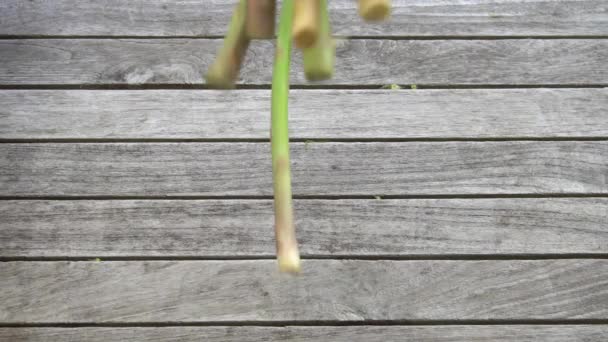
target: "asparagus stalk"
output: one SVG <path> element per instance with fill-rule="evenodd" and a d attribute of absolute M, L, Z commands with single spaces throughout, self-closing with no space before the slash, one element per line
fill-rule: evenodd
<path fill-rule="evenodd" d="M 222 46 L 214 62 L 210 67 L 206 75 L 206 81 L 209 86 L 215 88 L 222 88 L 224 89 L 233 88 L 249 44 L 249 39 L 246 34 L 245 26 L 246 18 L 247 0 L 240 0 L 235 9 L 225 38 Z"/>
<path fill-rule="evenodd" d="M 293 24 L 293 36 L 296 46 L 301 49 L 307 48 L 313 46 L 319 34 L 319 6 L 320 8 L 319 0 L 295 0 Z"/>
<path fill-rule="evenodd" d="M 329 79 L 332 77 L 334 68 L 335 52 L 335 43 L 332 39 L 327 6 L 327 0 L 320 0 L 320 7 L 319 9 L 320 15 L 319 37 L 313 46 L 303 50 L 304 69 L 306 78 L 311 81 L 317 81 Z"/>
<path fill-rule="evenodd" d="M 246 27 L 247 35 L 250 39 L 269 39 L 274 37 L 275 24 L 276 2 L 275 0 L 248 0 L 247 9 Z"/>
<path fill-rule="evenodd" d="M 284 0 L 282 4 L 272 81 L 271 128 L 271 143 L 273 174 L 275 222 L 277 257 L 280 271 L 296 273 L 300 271 L 300 258 L 295 233 L 291 186 L 288 127 L 288 102 L 292 23 L 294 10 L 293 0 Z"/>
<path fill-rule="evenodd" d="M 367 21 L 378 21 L 386 19 L 390 14 L 391 5 L 390 0 L 359 0 L 358 4 L 359 12 L 360 16 Z"/>

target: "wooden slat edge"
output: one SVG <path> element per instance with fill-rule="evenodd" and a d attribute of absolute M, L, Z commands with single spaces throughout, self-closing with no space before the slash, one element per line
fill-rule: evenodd
<path fill-rule="evenodd" d="M 422 199 L 400 200 L 295 200 L 297 234 L 302 254 L 306 256 L 392 256 L 491 255 L 594 254 L 608 252 L 608 228 L 606 224 L 607 198 L 542 198 L 538 199 Z M 3 222 L 0 231 L 0 258 L 66 257 L 71 258 L 98 257 L 272 257 L 275 252 L 271 200 L 171 200 L 49 201 L 26 200 L 22 201 L 0 201 L 0 216 Z"/>
<path fill-rule="evenodd" d="M 317 321 L 324 320 L 351 321 L 380 320 L 530 320 L 605 319 L 608 315 L 608 259 L 571 259 L 567 260 L 451 261 L 384 261 L 308 260 L 303 263 L 303 273 L 298 277 L 279 274 L 275 260 L 226 261 L 3 262 L 0 266 L 0 323 L 153 322 Z"/>
<path fill-rule="evenodd" d="M 290 134 L 293 139 L 405 139 L 428 138 L 446 139 L 513 138 L 573 138 L 608 137 L 608 89 L 449 89 L 445 90 L 292 90 L 290 102 Z M 203 90 L 0 90 L 0 103 L 4 104 L 0 112 L 0 139 L 268 139 L 270 104 L 270 92 L 266 90 L 212 91 Z"/>
<path fill-rule="evenodd" d="M 608 157 L 608 141 L 508 141 L 504 142 L 378 142 L 352 143 L 320 142 L 291 144 L 294 195 L 301 196 L 380 196 L 536 194 L 608 194 Z M 269 143 L 34 143 L 6 143 L 0 146 L 0 196 L 49 196 L 157 196 L 270 196 L 272 192 Z"/>
<path fill-rule="evenodd" d="M 315 84 L 377 86 L 389 84 L 458 85 L 579 85 L 604 86 L 608 83 L 608 40 L 600 39 L 507 39 L 503 40 L 339 40 L 337 49 L 335 75 L 333 79 Z M 203 76 L 214 59 L 221 41 L 217 39 L 206 40 L 196 39 L 34 39 L 12 40 L 0 40 L 0 84 L 6 86 L 105 84 L 112 85 L 154 84 L 158 85 L 203 84 Z M 268 85 L 271 81 L 271 70 L 274 47 L 271 41 L 254 41 L 251 46 L 240 74 L 239 84 Z M 308 84 L 302 71 L 300 52 L 295 52 L 290 83 L 296 85 Z"/>
<path fill-rule="evenodd" d="M 221 342 L 231 341 L 252 342 L 280 341 L 303 342 L 394 342 L 408 340 L 427 342 L 469 342 L 473 340 L 488 342 L 535 342 L 540 341 L 563 342 L 577 342 L 600 341 L 608 334 L 608 328 L 604 325 L 544 325 L 540 326 L 528 325 L 506 325 L 493 326 L 489 325 L 461 326 L 351 326 L 329 327 L 318 326 L 304 327 L 183 327 L 130 327 L 50 328 L 0 328 L 0 341 L 5 342 L 27 341 L 32 342 L 62 342 L 67 341 L 108 342 L 121 342 L 125 341 L 138 342 L 157 340 L 169 342 L 192 342 L 196 341 Z"/>
<path fill-rule="evenodd" d="M 604 4 L 601 0 L 569 1 L 494 1 L 490 3 L 478 0 L 471 0 L 448 3 L 440 0 L 392 0 L 392 16 L 389 21 L 367 25 L 358 15 L 355 1 L 344 0 L 331 0 L 329 4 L 330 17 L 334 34 L 340 35 L 411 36 L 492 36 L 531 35 L 552 36 L 575 35 L 608 35 L 608 15 L 601 9 Z M 0 33 L 7 35 L 128 36 L 223 36 L 236 1 L 180 1 L 162 0 L 151 3 L 144 1 L 131 1 L 127 3 L 115 0 L 102 2 L 70 0 L 60 0 L 37 2 L 24 2 L 17 0 L 4 0 L 0 5 Z"/>

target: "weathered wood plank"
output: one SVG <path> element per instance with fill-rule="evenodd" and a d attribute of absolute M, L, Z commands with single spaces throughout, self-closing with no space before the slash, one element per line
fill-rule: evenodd
<path fill-rule="evenodd" d="M 338 44 L 335 77 L 323 84 L 343 84 L 378 85 L 391 83 L 439 85 L 446 84 L 494 84 L 608 84 L 608 39 L 555 39 L 549 40 L 509 39 L 503 40 L 343 40 Z M 56 84 L 202 84 L 207 67 L 214 60 L 220 40 L 194 39 L 100 39 L 0 40 L 0 83 L 7 85 Z M 270 41 L 257 41 L 252 44 L 241 74 L 240 84 L 269 84 L 271 80 L 271 67 L 274 48 Z M 292 84 L 305 84 L 299 51 L 294 58 L 292 73 Z"/>
<path fill-rule="evenodd" d="M 415 138 L 558 137 L 608 137 L 608 89 L 458 89 L 403 91 L 373 90 L 299 90 L 291 90 L 290 109 L 290 133 L 292 138 L 335 138 Z M 208 139 L 269 138 L 268 127 L 270 108 L 270 90 L 213 91 L 201 90 L 126 90 L 122 91 L 86 90 L 0 90 L 0 139 Z"/>
<path fill-rule="evenodd" d="M 390 21 L 377 24 L 365 24 L 357 15 L 356 2 L 349 0 L 333 0 L 329 2 L 332 26 L 336 35 L 367 35 L 398 36 L 403 35 L 426 36 L 440 35 L 444 36 L 481 35 L 497 36 L 514 35 L 608 35 L 608 13 L 602 0 L 563 1 L 539 0 L 526 1 L 520 0 L 497 0 L 493 1 L 475 0 L 455 1 L 435 0 L 392 0 L 393 12 Z M 0 33 L 6 35 L 96 35 L 171 36 L 194 36 L 224 35 L 236 0 L 220 1 L 179 1 L 163 0 L 153 1 L 139 0 L 126 2 L 118 0 L 95 1 L 91 0 L 69 0 L 35 1 L 5 0 L 0 3 Z"/>
<path fill-rule="evenodd" d="M 292 143 L 294 195 L 372 195 L 471 194 L 567 193 L 608 193 L 608 141 L 549 142 L 535 141 L 510 141 L 506 142 L 448 142 Z M 245 195 L 271 195 L 272 188 L 269 143 L 37 143 L 33 144 L 0 144 L 0 196 L 72 196 L 139 196 L 198 195 L 202 196 Z"/>
<path fill-rule="evenodd" d="M 297 342 L 395 342 L 402 341 L 435 342 L 469 342 L 473 341 L 496 342 L 535 342 L 540 341 L 563 342 L 580 342 L 601 341 L 608 333 L 608 328 L 603 325 L 565 325 L 561 326 L 551 325 L 500 325 L 496 326 L 486 325 L 440 326 L 350 326 L 330 327 L 326 326 L 312 327 L 289 326 L 283 327 L 145 327 L 105 328 L 101 327 L 81 328 L 0 328 L 0 341 L 5 342 L 27 341 L 32 342 L 55 342 L 76 341 L 99 342 L 141 342 L 145 341 L 190 342 L 198 341 L 217 342 L 237 341 L 246 342 L 286 341 Z"/>
<path fill-rule="evenodd" d="M 584 319 L 605 319 L 608 315 L 608 259 L 572 259 L 568 260 L 452 261 L 384 261 L 308 260 L 303 263 L 304 273 L 299 278 L 278 274 L 275 260 L 223 261 L 129 261 L 99 262 L 5 262 L 0 264 L 0 320 L 6 323 L 30 322 L 41 323 L 98 322 L 215 322 L 228 321 L 389 320 Z"/>
<path fill-rule="evenodd" d="M 550 198 L 546 199 L 451 199 L 371 200 L 295 200 L 301 254 L 312 256 L 383 255 L 431 255 L 464 254 L 473 255 L 516 254 L 603 253 L 608 251 L 607 198 Z M 271 200 L 203 200 L 37 201 L 1 201 L 0 257 L 62 257 L 163 256 L 273 256 L 275 251 L 274 242 L 272 204 Z"/>

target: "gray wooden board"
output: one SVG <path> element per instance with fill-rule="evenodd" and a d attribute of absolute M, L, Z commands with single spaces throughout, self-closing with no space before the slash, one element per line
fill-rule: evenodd
<path fill-rule="evenodd" d="M 452 36 L 558 35 L 608 35 L 608 11 L 603 0 L 564 1 L 546 0 L 497 0 L 493 1 L 475 0 L 456 1 L 434 0 L 392 0 L 392 19 L 382 23 L 366 24 L 358 16 L 356 0 L 331 0 L 329 4 L 331 22 L 334 34 L 343 35 L 369 35 L 392 36 L 408 35 L 421 36 Z M 153 1 L 139 0 L 126 2 L 118 0 L 97 1 L 93 0 L 57 0 L 35 1 L 3 0 L 0 4 L 0 35 L 58 35 L 187 36 L 216 36 L 225 34 L 236 0 L 222 1 L 206 1 L 165 0 Z"/>
<path fill-rule="evenodd" d="M 528 260 L 450 261 L 443 260 L 395 261 L 304 260 L 302 276 L 279 274 L 275 260 L 217 261 L 143 261 L 76 262 L 60 261 L 0 263 L 0 322 L 10 323 L 149 322 L 296 321 L 336 320 L 341 321 L 383 320 L 451 320 L 606 319 L 608 315 L 608 259 L 571 259 L 567 260 Z"/>
<path fill-rule="evenodd" d="M 334 78 L 320 83 L 339 85 L 425 84 L 430 85 L 460 84 L 467 85 L 542 84 L 608 84 L 608 40 L 600 39 L 508 39 L 504 40 L 342 40 L 338 44 Z M 33 39 L 17 40 L 0 40 L 0 85 L 67 84 L 202 84 L 207 67 L 214 59 L 221 40 L 213 39 Z M 240 76 L 240 84 L 270 84 L 274 51 L 273 42 L 257 41 L 252 43 Z M 302 71 L 300 53 L 294 54 L 291 84 L 307 84 Z"/>
<path fill-rule="evenodd" d="M 508 141 L 504 142 L 437 142 L 295 143 L 291 144 L 294 195 L 393 195 L 442 194 L 483 194 L 608 193 L 608 141 Z M 196 196 L 267 196 L 272 194 L 270 143 L 0 143 L 0 196 Z"/>
<path fill-rule="evenodd" d="M 395 256 L 523 254 L 608 253 L 608 198 L 541 198 L 537 199 L 422 199 L 400 200 L 295 200 L 296 224 L 301 253 L 308 256 L 391 255 Z M 115 256 L 158 257 L 273 256 L 275 251 L 272 206 L 272 200 L 101 200 L 55 201 L 23 200 L 19 201 L 0 201 L 0 257 L 110 257 Z"/>
<path fill-rule="evenodd" d="M 403 138 L 574 137 L 608 137 L 608 89 L 446 89 L 442 90 L 292 90 L 289 105 L 291 137 L 300 139 L 317 138 L 326 139 L 339 138 L 354 139 Z M 269 138 L 270 106 L 270 90 L 211 91 L 205 90 L 0 90 L 0 139 L 210 139 Z"/>
<path fill-rule="evenodd" d="M 470 342 L 474 341 L 493 342 L 536 342 L 540 341 L 563 342 L 581 342 L 602 341 L 608 333 L 608 327 L 601 325 L 565 325 L 561 326 L 551 325 L 502 325 L 496 326 L 478 325 L 440 326 L 350 326 L 330 327 L 324 326 L 304 327 L 296 326 L 272 327 L 120 327 L 55 328 L 0 328 L 0 342 L 55 342 L 76 341 L 99 342 L 141 342 L 145 341 L 186 342 L 202 341 L 215 342 L 237 341 L 248 342 L 283 341 L 300 342 L 396 342 L 406 341 L 429 342 Z"/>

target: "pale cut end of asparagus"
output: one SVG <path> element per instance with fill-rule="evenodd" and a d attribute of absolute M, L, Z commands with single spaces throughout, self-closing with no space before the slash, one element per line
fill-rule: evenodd
<path fill-rule="evenodd" d="M 334 70 L 335 52 L 335 41 L 330 38 L 326 38 L 314 45 L 316 46 L 304 50 L 303 54 L 305 77 L 310 81 L 320 81 L 332 78 Z"/>
<path fill-rule="evenodd" d="M 280 272 L 286 272 L 295 273 L 299 272 L 300 266 L 300 259 L 295 230 L 291 190 L 291 182 L 288 152 L 287 137 L 285 131 L 277 132 L 274 130 L 271 139 L 271 146 L 273 142 L 275 145 L 270 147 L 274 149 L 273 160 L 275 221 L 275 226 L 277 257 Z M 276 143 L 280 140 L 284 142 L 277 146 Z"/>
<path fill-rule="evenodd" d="M 249 44 L 249 40 L 246 35 L 245 27 L 246 9 L 246 0 L 240 0 L 236 7 L 222 46 L 219 51 L 214 62 L 209 68 L 205 76 L 207 85 L 213 88 L 228 89 L 233 88 Z"/>
<path fill-rule="evenodd" d="M 270 39 L 274 37 L 275 26 L 276 0 L 247 0 L 247 9 L 246 28 L 247 36 L 251 39 Z"/>
<path fill-rule="evenodd" d="M 220 53 L 215 61 L 208 70 L 206 77 L 206 82 L 211 88 L 222 89 L 231 89 L 235 87 L 235 83 L 243 60 L 249 44 L 249 40 L 243 39 L 233 46 L 230 50 L 225 53 Z"/>
<path fill-rule="evenodd" d="M 296 46 L 301 49 L 312 47 L 316 41 L 319 35 L 319 25 L 320 21 L 319 14 L 319 0 L 295 0 L 294 5 L 294 13 L 292 31 L 293 38 Z"/>
<path fill-rule="evenodd" d="M 333 75 L 335 55 L 335 43 L 331 36 L 331 31 L 327 6 L 327 0 L 319 0 L 319 11 L 320 21 L 319 36 L 315 44 L 311 47 L 303 50 L 304 69 L 307 80 L 312 81 L 318 81 L 330 79 Z"/>
<path fill-rule="evenodd" d="M 290 249 L 285 251 L 281 253 L 277 256 L 279 268 L 279 271 L 287 273 L 299 273 L 301 270 L 301 266 L 299 253 L 297 247 L 294 249 Z"/>
<path fill-rule="evenodd" d="M 364 20 L 369 21 L 379 21 L 384 20 L 390 16 L 391 4 L 390 0 L 359 0 L 358 4 L 359 14 Z"/>

